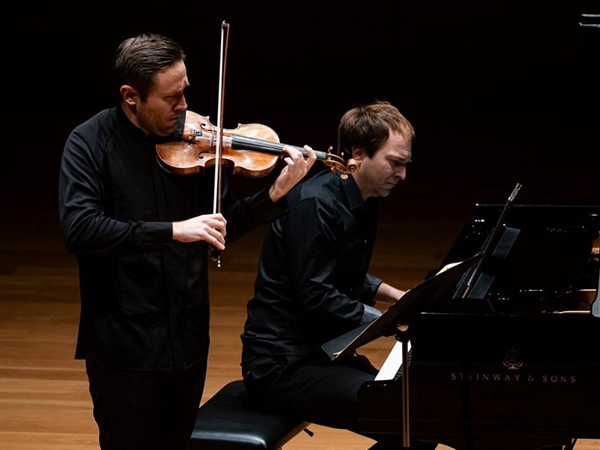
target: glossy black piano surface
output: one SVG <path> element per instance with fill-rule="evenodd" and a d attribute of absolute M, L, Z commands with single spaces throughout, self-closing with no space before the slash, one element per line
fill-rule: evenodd
<path fill-rule="evenodd" d="M 593 247 L 598 245 L 597 241 L 600 228 L 600 206 L 566 205 L 513 205 L 501 225 L 502 232 L 491 247 L 490 254 L 484 261 L 480 271 L 493 283 L 479 295 L 483 291 L 475 289 L 469 297 L 477 299 L 486 298 L 485 302 L 459 302 L 452 298 L 448 298 L 448 304 L 435 304 L 435 310 L 465 310 L 469 312 L 490 312 L 494 311 L 524 313 L 529 312 L 540 313 L 560 310 L 586 308 L 583 289 L 596 289 L 598 277 L 598 255 L 593 253 Z M 479 251 L 494 227 L 504 205 L 475 204 L 474 220 L 465 226 L 442 262 L 441 267 L 449 263 L 462 260 Z"/>
<path fill-rule="evenodd" d="M 600 318 L 590 312 L 597 296 L 599 267 L 597 249 L 600 230 L 600 207 L 514 205 L 502 226 L 518 231 L 504 248 L 479 268 L 492 280 L 484 295 L 462 298 L 460 282 L 454 294 L 427 307 L 408 328 L 412 349 L 409 382 L 409 404 L 410 432 L 421 439 L 439 442 L 454 448 L 475 450 L 534 449 L 552 445 L 567 445 L 577 438 L 600 439 Z M 359 393 L 361 432 L 402 433 L 401 381 L 396 379 L 366 383 Z M 494 226 L 503 205 L 476 205 L 474 222 L 466 225 L 442 265 L 462 259 L 479 251 L 486 236 Z"/>

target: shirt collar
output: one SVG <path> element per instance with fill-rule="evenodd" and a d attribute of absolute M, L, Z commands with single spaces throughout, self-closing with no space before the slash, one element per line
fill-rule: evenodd
<path fill-rule="evenodd" d="M 340 179 L 341 186 L 345 193 L 346 197 L 348 200 L 349 209 L 356 210 L 363 207 L 365 203 L 359 188 L 354 179 L 351 175 L 344 179 L 341 177 L 341 173 L 336 174 Z"/>
<path fill-rule="evenodd" d="M 128 133 L 137 138 L 145 138 L 145 133 L 132 122 L 129 119 L 126 115 L 121 105 L 117 105 L 115 109 L 116 109 L 116 116 L 118 121 L 124 128 Z"/>

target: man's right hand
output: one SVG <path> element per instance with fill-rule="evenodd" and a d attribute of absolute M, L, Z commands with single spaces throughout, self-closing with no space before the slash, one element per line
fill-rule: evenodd
<path fill-rule="evenodd" d="M 226 220 L 220 212 L 213 214 L 208 214 L 197 216 L 187 220 L 172 223 L 173 233 L 173 239 L 182 242 L 191 242 L 204 241 L 219 250 L 225 250 Z"/>

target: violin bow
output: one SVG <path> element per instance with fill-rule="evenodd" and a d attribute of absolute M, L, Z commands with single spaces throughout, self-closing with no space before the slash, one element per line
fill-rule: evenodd
<path fill-rule="evenodd" d="M 229 31 L 229 24 L 223 21 L 221 27 L 221 42 L 220 55 L 219 78 L 219 95 L 217 121 L 216 159 L 214 191 L 213 213 L 221 212 L 221 190 L 222 166 L 221 162 L 222 158 L 223 138 L 223 119 L 224 115 L 223 110 L 225 87 L 225 78 Z M 211 256 L 213 261 L 216 261 L 218 269 L 221 267 L 220 251 L 213 247 Z"/>

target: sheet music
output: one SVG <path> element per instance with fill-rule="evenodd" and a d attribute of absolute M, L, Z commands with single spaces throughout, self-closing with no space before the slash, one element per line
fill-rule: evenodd
<path fill-rule="evenodd" d="M 321 345 L 326 354 L 333 360 L 342 355 L 348 354 L 358 348 L 369 343 L 382 336 L 389 336 L 397 330 L 398 323 L 407 324 L 414 320 L 422 310 L 433 303 L 451 290 L 465 273 L 467 269 L 471 267 L 481 259 L 483 253 L 478 253 L 438 274 L 425 280 L 409 290 L 399 299 L 394 303 L 377 319 L 347 332 Z"/>
<path fill-rule="evenodd" d="M 395 379 L 400 370 L 403 360 L 402 344 L 400 341 L 396 341 L 394 346 L 386 359 L 379 372 L 375 378 L 376 381 L 385 380 L 391 380 Z M 407 346 L 407 351 L 410 351 L 411 347 L 410 341 L 408 341 Z"/>

